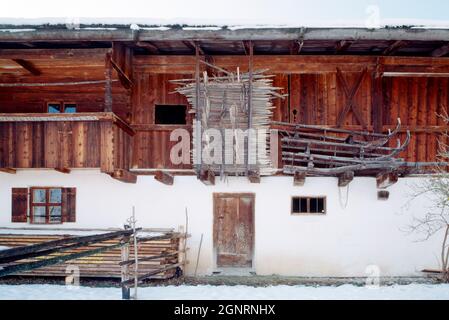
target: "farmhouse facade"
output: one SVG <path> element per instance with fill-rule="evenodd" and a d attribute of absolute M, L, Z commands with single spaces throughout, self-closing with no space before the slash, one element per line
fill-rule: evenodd
<path fill-rule="evenodd" d="M 414 276 L 426 268 L 438 269 L 439 239 L 435 237 L 425 242 L 416 242 L 417 236 L 405 232 L 413 217 L 427 211 L 431 201 L 425 198 L 408 205 L 413 186 L 428 178 L 439 163 L 438 152 L 448 127 L 441 116 L 449 111 L 449 30 L 438 29 L 388 28 L 377 29 L 325 28 L 192 29 L 175 26 L 164 29 L 120 25 L 102 26 L 4 26 L 0 27 L 0 228 L 101 228 L 122 227 L 134 207 L 139 227 L 176 228 L 184 223 L 188 213 L 188 245 L 186 274 L 226 273 L 330 277 L 363 277 L 372 265 L 377 266 L 381 276 Z"/>

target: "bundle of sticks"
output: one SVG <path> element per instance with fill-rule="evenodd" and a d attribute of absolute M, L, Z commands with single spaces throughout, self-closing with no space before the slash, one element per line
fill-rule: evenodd
<path fill-rule="evenodd" d="M 263 175 L 269 175 L 274 171 L 270 156 L 268 143 L 270 123 L 273 109 L 272 98 L 283 97 L 277 91 L 282 88 L 272 87 L 272 76 L 263 74 L 267 70 L 260 70 L 249 73 L 240 73 L 238 67 L 236 72 L 232 73 L 217 67 L 222 75 L 209 77 L 205 71 L 199 79 L 182 79 L 171 81 L 178 84 L 177 92 L 187 97 L 188 101 L 192 105 L 196 120 L 193 124 L 193 162 L 217 173 L 238 175 L 247 172 L 249 167 Z M 207 129 L 217 129 L 221 132 L 223 150 L 221 156 L 221 163 L 204 163 L 197 148 L 204 150 L 208 144 L 203 135 Z M 240 146 L 238 142 L 249 128 L 257 132 L 255 140 L 250 141 L 253 145 L 249 147 L 247 143 Z M 230 131 L 236 141 L 230 146 L 225 144 L 225 137 Z M 249 159 L 256 159 L 256 163 L 250 163 Z M 257 152 L 262 149 L 266 152 Z"/>
<path fill-rule="evenodd" d="M 407 130 L 404 142 L 397 137 L 401 126 L 401 122 L 399 118 L 395 129 L 386 133 L 376 133 L 364 131 L 353 131 L 344 129 L 310 125 L 273 122 L 275 126 L 283 127 L 280 131 L 283 166 L 283 173 L 292 174 L 296 172 L 305 172 L 318 175 L 333 175 L 351 171 L 357 172 L 376 171 L 392 169 L 407 165 L 404 160 L 398 157 L 401 152 L 405 150 L 410 141 L 410 132 Z"/>

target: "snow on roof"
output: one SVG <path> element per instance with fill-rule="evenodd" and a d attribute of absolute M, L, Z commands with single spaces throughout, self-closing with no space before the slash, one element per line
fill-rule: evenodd
<path fill-rule="evenodd" d="M 96 29 L 118 27 L 135 29 L 158 30 L 162 31 L 173 28 L 181 28 L 185 30 L 218 30 L 225 28 L 230 30 L 247 29 L 272 28 L 364 28 L 372 29 L 379 28 L 396 28 L 401 27 L 431 29 L 449 29 L 449 20 L 396 19 L 384 19 L 380 20 L 377 26 L 367 24 L 366 20 L 304 20 L 294 24 L 286 24 L 282 22 L 282 19 L 277 22 L 264 23 L 263 21 L 230 19 L 195 19 L 185 18 L 167 19 L 145 18 L 122 18 L 118 17 L 104 18 L 69 18 L 59 17 L 37 18 L 16 18 L 0 17 L 0 28 L 4 29 L 8 28 L 12 30 L 23 26 L 32 27 L 49 28 L 61 26 L 80 26 L 80 28 Z M 25 31 L 32 31 L 34 30 L 26 27 Z"/>

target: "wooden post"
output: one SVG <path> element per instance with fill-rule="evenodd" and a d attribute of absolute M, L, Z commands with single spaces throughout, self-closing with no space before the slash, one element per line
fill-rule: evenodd
<path fill-rule="evenodd" d="M 112 112 L 112 69 L 111 58 L 111 54 L 109 51 L 105 56 L 105 100 L 105 104 L 104 111 L 107 112 Z"/>
<path fill-rule="evenodd" d="M 376 177 L 377 188 L 380 189 L 385 189 L 396 183 L 397 183 L 399 176 L 397 172 L 386 172 L 382 173 L 379 173 Z"/>
<path fill-rule="evenodd" d="M 174 177 L 170 173 L 162 171 L 157 171 L 154 176 L 155 180 L 167 185 L 173 185 L 174 181 Z"/>
<path fill-rule="evenodd" d="M 179 226 L 178 227 L 178 231 L 181 236 L 179 239 L 178 247 L 178 251 L 181 253 L 178 256 L 178 263 L 182 266 L 184 265 L 185 261 L 185 253 L 182 252 L 185 250 L 185 246 L 184 241 L 186 240 L 184 236 L 182 235 L 185 235 L 185 227 L 181 225 Z"/>
<path fill-rule="evenodd" d="M 201 118 L 200 95 L 200 51 L 199 47 L 197 43 L 195 43 L 195 50 L 196 62 L 195 75 L 196 95 L 195 93 L 196 119 L 196 124 L 195 128 L 196 132 L 196 159 L 197 163 L 196 165 L 197 177 L 200 178 L 201 169 L 202 165 L 202 139 Z"/>
<path fill-rule="evenodd" d="M 338 176 L 338 186 L 340 187 L 344 187 L 346 186 L 353 180 L 354 176 L 354 172 L 352 171 L 346 171 Z"/>
<path fill-rule="evenodd" d="M 122 283 L 128 280 L 129 280 L 129 267 L 126 263 L 121 266 L 121 271 L 122 293 L 122 299 L 127 300 L 131 299 L 130 298 L 130 287 L 125 284 Z M 121 249 L 121 261 L 124 262 L 129 260 L 129 240 L 130 240 L 129 236 L 124 236 L 121 241 L 122 244 Z"/>
<path fill-rule="evenodd" d="M 373 125 L 374 131 L 380 133 L 382 132 L 383 120 L 382 121 L 383 115 L 383 67 L 380 63 L 378 58 L 376 69 L 373 73 L 372 78 L 372 88 L 373 96 L 372 94 L 373 117 Z"/>
<path fill-rule="evenodd" d="M 304 186 L 306 178 L 306 173 L 304 172 L 300 172 L 298 171 L 294 173 L 294 186 Z"/>
<path fill-rule="evenodd" d="M 248 132 L 247 141 L 246 164 L 246 174 L 248 175 L 251 167 L 250 160 L 250 150 L 252 149 L 251 142 L 252 144 L 251 140 L 252 134 L 251 136 L 250 131 L 252 127 L 252 119 L 253 115 L 252 104 L 252 92 L 253 88 L 252 84 L 253 80 L 253 49 L 254 49 L 252 41 L 249 41 L 249 73 L 248 96 L 248 105 L 247 103 L 248 111 Z"/>
<path fill-rule="evenodd" d="M 131 222 L 132 222 L 133 235 L 134 255 L 134 296 L 133 298 L 137 300 L 138 296 L 137 297 L 138 285 L 138 250 L 137 239 L 136 224 L 135 211 L 135 207 L 133 206 Z"/>
<path fill-rule="evenodd" d="M 208 169 L 206 170 L 201 170 L 200 173 L 200 181 L 201 181 L 206 185 L 215 185 L 215 176 L 214 172 Z"/>

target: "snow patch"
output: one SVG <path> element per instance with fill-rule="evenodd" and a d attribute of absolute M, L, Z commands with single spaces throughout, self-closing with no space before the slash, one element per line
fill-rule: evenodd
<path fill-rule="evenodd" d="M 284 285 L 264 287 L 253 287 L 240 285 L 234 286 L 213 286 L 209 285 L 189 286 L 184 285 L 178 286 L 168 286 L 139 288 L 139 298 L 145 300 L 164 300 L 168 299 L 179 300 L 196 300 L 200 299 L 223 300 L 231 299 L 242 300 L 299 300 L 320 300 L 324 299 L 335 300 L 372 300 L 376 299 L 385 300 L 393 299 L 414 300 L 449 300 L 449 284 L 440 284 L 436 285 L 426 284 L 419 284 L 384 286 L 374 289 L 346 284 L 339 286 L 288 286 Z M 83 287 L 75 288 L 70 286 L 56 285 L 0 285 L 0 299 L 41 300 L 68 300 L 72 299 L 81 300 L 97 299 L 102 300 L 110 300 L 121 299 L 121 288 L 101 288 Z"/>

